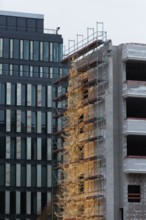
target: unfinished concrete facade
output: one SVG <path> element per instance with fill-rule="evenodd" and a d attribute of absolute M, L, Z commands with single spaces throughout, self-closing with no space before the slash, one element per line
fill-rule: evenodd
<path fill-rule="evenodd" d="M 72 64 L 70 68 L 69 74 L 64 74 L 62 78 L 55 82 L 56 91 L 54 100 L 57 104 L 57 112 L 54 116 L 57 126 L 54 136 L 54 158 L 58 161 L 54 165 L 53 175 L 59 187 L 57 191 L 57 197 L 54 196 L 54 204 L 59 208 L 55 210 L 58 219 L 67 220 L 81 220 L 85 219 L 100 220 L 133 220 L 146 219 L 146 213 L 145 209 L 146 199 L 145 190 L 146 192 L 146 165 L 145 161 L 146 155 L 145 145 L 146 141 L 146 136 L 145 109 L 146 103 L 145 99 L 146 95 L 146 45 L 134 44 L 124 44 L 117 46 L 113 46 L 111 41 L 101 41 L 97 39 L 64 59 L 64 63 Z"/>

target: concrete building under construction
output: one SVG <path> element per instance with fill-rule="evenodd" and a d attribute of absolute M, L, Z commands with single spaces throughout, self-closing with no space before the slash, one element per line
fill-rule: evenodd
<path fill-rule="evenodd" d="M 103 29 L 99 30 L 99 26 L 103 27 L 103 24 L 97 24 L 97 30 L 92 36 L 88 35 L 86 41 L 82 41 L 81 44 L 73 45 L 73 50 L 70 49 L 69 52 L 62 61 L 63 70 L 58 80 L 54 82 L 53 87 L 54 94 L 53 141 L 53 207 L 54 219 L 63 220 L 132 220 L 146 219 L 146 209 L 145 211 L 146 198 L 146 113 L 145 109 L 146 105 L 146 45 L 130 43 L 117 46 L 113 46 L 111 41 L 106 39 L 106 34 Z"/>

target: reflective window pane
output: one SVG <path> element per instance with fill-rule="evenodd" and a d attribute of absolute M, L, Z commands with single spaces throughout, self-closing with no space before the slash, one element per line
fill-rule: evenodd
<path fill-rule="evenodd" d="M 6 96 L 6 90 L 5 92 L 6 87 L 4 83 L 0 83 L 0 104 L 5 104 Z"/>
<path fill-rule="evenodd" d="M 11 84 L 11 104 L 14 105 L 16 104 L 16 84 Z"/>
<path fill-rule="evenodd" d="M 15 159 L 16 157 L 16 138 L 12 137 L 11 139 L 10 150 L 10 157 L 11 159 Z"/>
<path fill-rule="evenodd" d="M 36 112 L 31 112 L 31 131 L 36 133 L 37 129 L 37 121 Z"/>
<path fill-rule="evenodd" d="M 6 151 L 5 142 L 5 137 L 0 137 L 0 159 L 5 159 L 6 155 Z M 0 113 L 1 113 L 1 112 L 0 111 Z"/>
<path fill-rule="evenodd" d="M 46 100 L 47 96 L 46 98 L 47 95 L 46 90 L 46 86 L 42 86 L 42 107 L 46 107 Z"/>
<path fill-rule="evenodd" d="M 44 42 L 43 49 L 43 61 L 49 61 L 49 43 L 48 42 Z"/>
<path fill-rule="evenodd" d="M 25 60 L 29 60 L 29 41 L 28 40 L 24 40 L 23 44 L 24 42 L 23 46 L 24 50 L 23 48 L 23 57 Z"/>
<path fill-rule="evenodd" d="M 26 151 L 26 138 L 22 138 L 21 141 L 21 159 L 26 159 L 26 154 L 27 156 Z"/>
<path fill-rule="evenodd" d="M 9 39 L 5 39 L 7 38 L 3 39 L 3 57 L 5 58 L 9 58 L 9 54 L 10 50 L 9 45 Z"/>
<path fill-rule="evenodd" d="M 26 112 L 25 111 L 21 111 L 21 130 L 22 132 L 26 132 Z"/>
<path fill-rule="evenodd" d="M 39 59 L 39 41 L 34 41 L 33 50 L 33 59 L 34 61 L 38 61 Z"/>
<path fill-rule="evenodd" d="M 27 76 L 28 78 L 29 74 L 29 66 L 28 65 L 24 65 L 23 68 L 23 76 Z"/>
<path fill-rule="evenodd" d="M 19 40 L 15 39 L 13 41 L 13 58 L 15 59 L 19 59 L 19 50 L 20 52 Z"/>
<path fill-rule="evenodd" d="M 4 39 L 0 38 L 0 57 L 3 57 L 3 40 Z"/>
<path fill-rule="evenodd" d="M 36 106 L 37 93 L 36 90 L 37 89 L 36 85 L 32 85 L 31 94 L 32 106 Z"/>
<path fill-rule="evenodd" d="M 25 106 L 26 104 L 26 98 L 27 96 L 26 91 L 27 93 L 26 89 L 26 85 L 22 84 L 21 87 L 21 105 Z"/>
<path fill-rule="evenodd" d="M 10 169 L 10 184 L 11 186 L 15 186 L 16 184 L 16 168 L 14 164 L 11 164 Z"/>
<path fill-rule="evenodd" d="M 42 133 L 46 133 L 47 131 L 47 113 L 46 112 L 42 112 L 42 118 L 41 123 L 42 121 L 42 127 L 41 125 L 42 129 Z"/>

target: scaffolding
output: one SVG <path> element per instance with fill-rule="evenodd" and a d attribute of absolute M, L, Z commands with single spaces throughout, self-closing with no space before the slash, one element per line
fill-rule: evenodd
<path fill-rule="evenodd" d="M 54 150 L 58 163 L 54 164 L 54 169 L 57 177 L 55 177 L 57 182 L 56 197 L 54 195 L 54 205 L 57 219 L 62 220 L 105 220 L 105 181 L 106 183 L 105 175 L 106 163 L 104 150 L 104 134 L 106 123 L 105 124 L 104 105 L 104 98 L 108 91 L 107 55 L 108 42 L 106 39 L 106 34 L 103 29 L 103 23 L 97 23 L 97 30 L 93 34 L 91 38 L 87 35 L 87 43 L 81 42 L 82 47 L 77 46 L 77 51 L 75 45 L 73 46 L 74 52 L 70 48 L 70 53 L 63 59 L 62 64 L 70 64 L 69 74 L 54 82 L 54 85 L 58 88 L 65 88 L 66 92 L 63 94 L 58 93 L 54 100 L 60 108 L 57 108 L 57 114 L 53 117 L 57 119 L 58 128 L 61 121 L 62 129 L 57 130 L 54 134 L 56 142 Z M 61 103 L 65 103 L 65 108 L 61 108 Z M 61 140 L 62 145 L 58 145 L 58 139 Z M 62 86 L 67 81 L 67 87 Z M 101 26 L 101 31 L 99 31 L 99 26 Z"/>

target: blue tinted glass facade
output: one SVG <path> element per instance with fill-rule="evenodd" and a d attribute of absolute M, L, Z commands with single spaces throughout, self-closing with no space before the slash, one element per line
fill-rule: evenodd
<path fill-rule="evenodd" d="M 0 13 L 0 139 L 1 143 L 0 150 L 0 200 L 2 205 L 0 207 L 0 219 L 36 219 L 46 204 L 52 200 L 52 175 L 51 173 L 52 155 L 52 81 L 54 77 L 57 77 L 60 70 L 59 62 L 62 57 L 62 37 L 57 34 L 44 34 L 43 19 L 42 15 L 33 15 L 13 13 Z"/>

